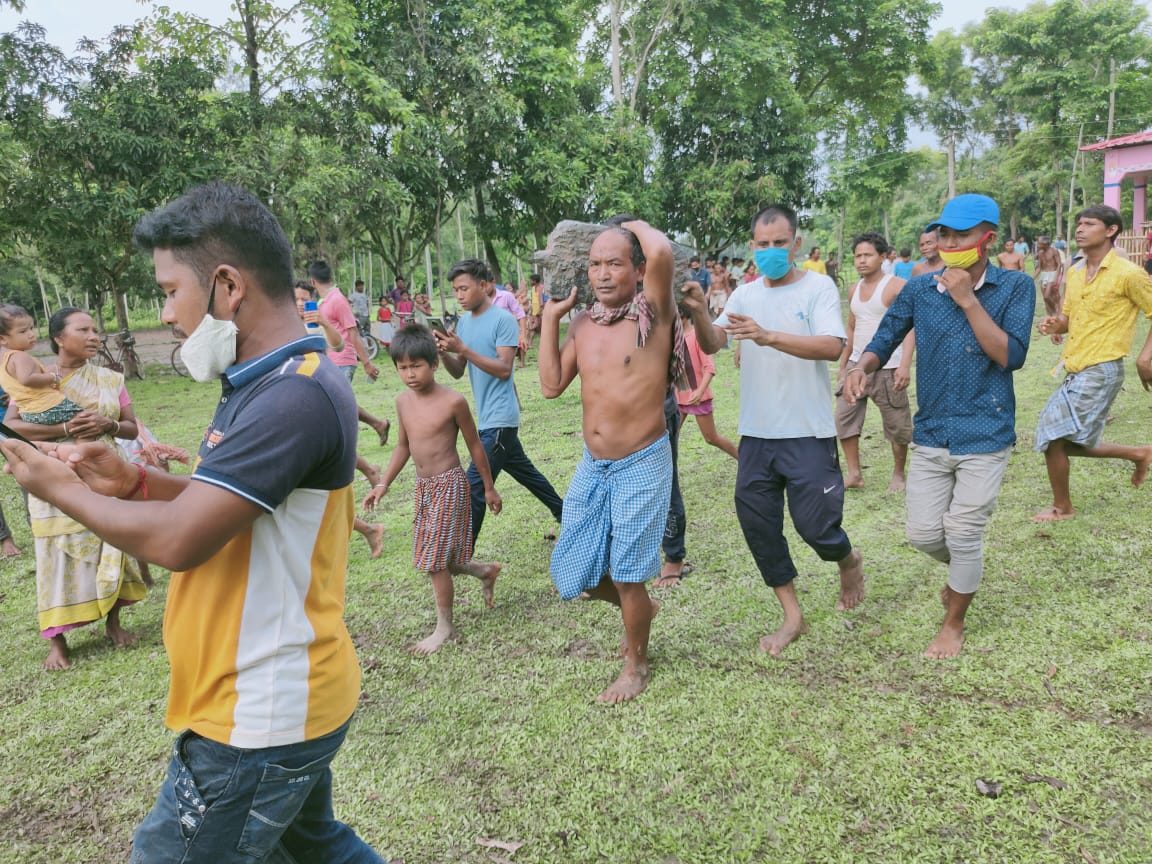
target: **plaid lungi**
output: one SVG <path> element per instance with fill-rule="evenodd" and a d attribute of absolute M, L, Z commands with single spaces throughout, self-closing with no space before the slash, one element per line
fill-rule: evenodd
<path fill-rule="evenodd" d="M 1068 374 L 1058 390 L 1053 393 L 1040 416 L 1033 449 L 1044 452 L 1052 441 L 1062 439 L 1088 447 L 1096 447 L 1102 439 L 1109 410 L 1123 383 L 1124 363 L 1122 358 L 1087 367 L 1079 372 Z"/>
<path fill-rule="evenodd" d="M 615 582 L 644 583 L 660 571 L 660 551 L 671 495 L 672 459 L 669 440 L 666 434 L 649 446 L 618 460 L 595 460 L 586 449 L 565 496 L 560 534 L 551 559 L 551 573 L 562 599 L 572 599 L 596 587 L 607 574 Z"/>

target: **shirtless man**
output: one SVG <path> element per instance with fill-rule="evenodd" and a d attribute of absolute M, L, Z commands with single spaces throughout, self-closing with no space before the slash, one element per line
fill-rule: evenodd
<path fill-rule="evenodd" d="M 997 260 L 998 264 L 1002 269 L 1009 270 L 1025 271 L 1025 262 L 1024 255 L 1016 251 L 1014 242 L 1010 239 L 1006 239 L 1003 245 L 1003 251 L 997 255 Z"/>
<path fill-rule="evenodd" d="M 671 245 L 664 235 L 643 221 L 623 221 L 600 234 L 590 248 L 588 275 L 597 302 L 573 319 L 562 347 L 559 341 L 559 320 L 574 307 L 577 295 L 575 287 L 567 298 L 550 300 L 544 307 L 539 352 L 539 375 L 544 398 L 558 397 L 580 375 L 585 451 L 566 496 L 560 533 L 550 567 L 562 599 L 572 599 L 583 593 L 620 607 L 624 626 L 623 669 L 618 679 L 598 696 L 598 701 L 616 703 L 637 697 L 649 682 L 648 646 L 650 626 L 660 607 L 650 596 L 645 583 L 660 572 L 660 552 L 671 491 L 672 458 L 663 415 L 678 316 L 672 290 L 674 259 Z M 636 297 L 641 279 L 646 289 Z"/>
<path fill-rule="evenodd" d="M 912 277 L 943 269 L 944 265 L 938 250 L 938 234 L 936 230 L 930 230 L 922 233 L 919 240 L 919 250 L 924 259 L 915 264 L 912 271 Z"/>
<path fill-rule="evenodd" d="M 1058 251 L 1052 247 L 1051 238 L 1047 236 L 1037 237 L 1036 248 L 1036 264 L 1039 277 L 1039 283 L 1047 315 L 1055 315 L 1059 312 L 1060 288 L 1064 268 L 1062 259 Z"/>

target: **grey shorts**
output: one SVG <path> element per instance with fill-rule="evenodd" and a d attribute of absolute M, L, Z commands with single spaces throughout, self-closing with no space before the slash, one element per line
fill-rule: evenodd
<path fill-rule="evenodd" d="M 869 398 L 875 402 L 881 414 L 885 438 L 893 443 L 906 446 L 911 442 L 913 429 L 907 388 L 900 390 L 895 387 L 894 378 L 895 369 L 880 369 L 867 376 L 865 396 L 857 401 L 855 405 L 849 403 L 842 395 L 838 395 L 835 416 L 837 435 L 839 439 L 858 437 L 862 431 Z M 846 367 L 845 374 L 859 364 L 850 361 Z"/>

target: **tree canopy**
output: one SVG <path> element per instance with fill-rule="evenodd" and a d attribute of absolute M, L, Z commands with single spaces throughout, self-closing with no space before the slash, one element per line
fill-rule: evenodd
<path fill-rule="evenodd" d="M 83 43 L 71 55 L 48 43 L 42 28 L 27 22 L 0 40 L 0 255 L 30 260 L 63 286 L 115 296 L 153 291 L 131 254 L 130 229 L 140 215 L 200 180 L 216 176 L 247 185 L 267 200 L 290 233 L 300 261 L 322 256 L 340 265 L 356 250 L 373 252 L 393 274 L 416 270 L 430 246 L 437 260 L 465 250 L 463 224 L 495 266 L 526 261 L 560 219 L 598 220 L 623 210 L 651 219 L 700 251 L 720 251 L 743 241 L 749 215 L 770 200 L 796 205 L 831 242 L 844 228 L 904 231 L 924 222 L 953 191 L 993 191 L 1013 224 L 1060 229 L 1077 200 L 1098 199 L 1099 171 L 1076 161 L 1079 143 L 1152 127 L 1147 9 L 1133 0 L 1057 0 L 1018 11 L 995 9 L 961 33 L 932 30 L 938 6 L 927 0 L 884 0 L 866 7 L 851 0 L 538 0 L 439 0 L 435 3 L 391 0 L 235 0 L 233 19 L 220 23 L 158 5 L 145 19 Z M 926 135 L 929 129 L 948 159 L 907 142 Z"/>

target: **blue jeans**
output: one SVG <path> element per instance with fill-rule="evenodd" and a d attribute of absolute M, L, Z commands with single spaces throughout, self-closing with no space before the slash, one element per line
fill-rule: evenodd
<path fill-rule="evenodd" d="M 519 440 L 517 427 L 481 429 L 479 435 L 488 458 L 493 484 L 502 471 L 506 471 L 522 486 L 530 492 L 548 508 L 557 522 L 561 521 L 563 502 L 550 483 L 536 468 L 525 453 Z M 468 467 L 467 475 L 471 491 L 471 514 L 473 543 L 477 538 L 482 526 L 486 509 L 483 483 L 474 464 Z"/>
<path fill-rule="evenodd" d="M 353 381 L 357 369 L 357 365 L 350 365 L 348 366 L 339 366 L 337 367 L 350 383 Z"/>
<path fill-rule="evenodd" d="M 304 743 L 250 750 L 227 746 L 185 730 L 175 741 L 167 775 L 155 805 L 136 831 L 130 864 L 222 864 L 252 861 L 329 864 L 383 864 L 383 860 L 346 825 L 335 820 L 332 807 L 332 777 L 329 765 L 343 743 L 350 721 L 330 734 Z"/>

